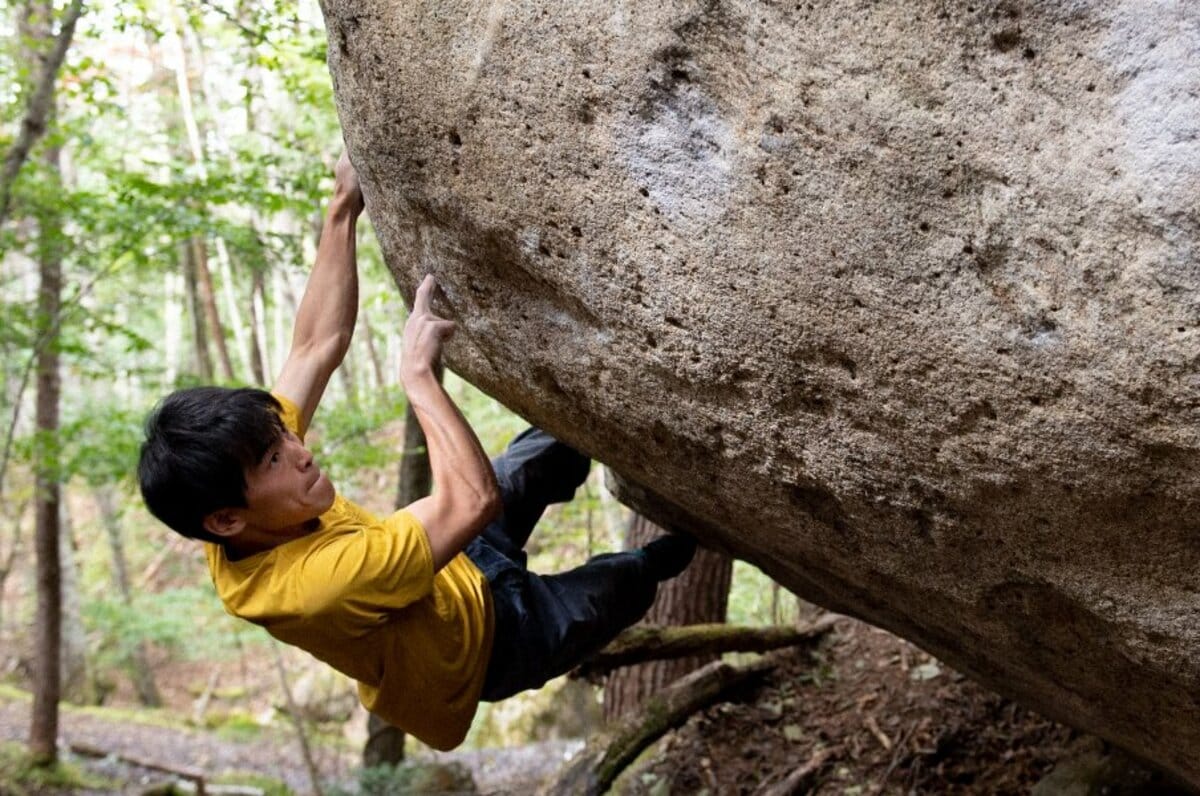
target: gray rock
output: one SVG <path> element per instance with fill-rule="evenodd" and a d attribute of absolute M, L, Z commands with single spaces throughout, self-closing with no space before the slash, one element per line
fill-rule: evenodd
<path fill-rule="evenodd" d="M 1032 788 L 1029 796 L 1185 796 L 1189 793 L 1195 793 L 1164 779 L 1162 775 L 1147 768 L 1117 750 L 1110 749 L 1096 739 L 1085 737 L 1056 764 L 1053 770 Z"/>
<path fill-rule="evenodd" d="M 331 63 L 343 126 L 389 266 L 408 297 L 422 272 L 435 271 L 446 294 L 439 308 L 461 324 L 448 356 L 452 367 L 517 411 L 612 466 L 631 505 L 661 521 L 682 523 L 765 570 L 804 597 L 894 630 L 989 685 L 1054 717 L 1102 735 L 1200 786 L 1200 229 L 1200 6 L 1181 0 L 1012 0 L 997 3 L 743 2 L 600 3 L 325 0 Z"/>

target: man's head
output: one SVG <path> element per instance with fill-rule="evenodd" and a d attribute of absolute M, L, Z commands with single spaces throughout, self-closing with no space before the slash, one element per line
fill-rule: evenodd
<path fill-rule="evenodd" d="M 142 494 L 149 510 L 164 523 L 184 536 L 215 542 L 226 542 L 246 530 L 270 532 L 313 519 L 333 503 L 333 489 L 301 442 L 282 425 L 279 402 L 265 390 L 201 387 L 176 391 L 163 400 L 148 417 L 138 472 Z"/>

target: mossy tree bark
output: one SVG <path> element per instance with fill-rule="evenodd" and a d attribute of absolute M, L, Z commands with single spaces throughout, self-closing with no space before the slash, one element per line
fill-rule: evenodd
<path fill-rule="evenodd" d="M 781 625 L 762 627 L 733 626 L 717 623 L 670 627 L 662 627 L 645 624 L 636 625 L 623 632 L 607 646 L 583 662 L 572 672 L 572 676 L 597 682 L 608 673 L 647 662 L 715 657 L 727 652 L 766 652 L 811 642 L 830 630 L 839 617 L 835 614 L 826 614 L 802 627 Z"/>

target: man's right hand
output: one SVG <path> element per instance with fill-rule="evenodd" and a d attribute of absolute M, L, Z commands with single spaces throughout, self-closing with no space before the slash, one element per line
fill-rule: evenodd
<path fill-rule="evenodd" d="M 411 388 L 414 381 L 434 373 L 440 358 L 444 342 L 452 335 L 456 327 L 455 323 L 435 315 L 431 308 L 432 296 L 437 284 L 434 275 L 426 276 L 417 289 L 412 311 L 404 327 L 401 368 L 401 380 L 406 388 Z"/>

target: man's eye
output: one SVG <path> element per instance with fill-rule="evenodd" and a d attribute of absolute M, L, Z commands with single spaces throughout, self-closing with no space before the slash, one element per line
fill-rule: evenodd
<path fill-rule="evenodd" d="M 278 452 L 271 454 L 270 463 L 275 465 L 279 459 L 279 453 Z"/>

